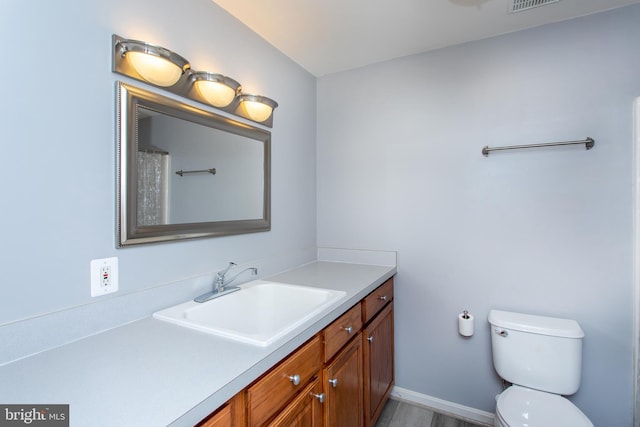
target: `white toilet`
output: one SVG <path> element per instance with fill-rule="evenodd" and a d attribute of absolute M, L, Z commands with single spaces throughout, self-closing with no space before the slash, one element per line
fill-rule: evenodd
<path fill-rule="evenodd" d="M 501 378 L 513 384 L 501 393 L 497 398 L 495 427 L 594 427 L 589 419 L 572 403 L 560 395 L 570 395 L 576 392 L 580 385 L 582 358 L 582 340 L 584 333 L 576 321 L 495 310 L 491 310 L 488 317 L 491 328 L 491 336 L 494 367 Z"/>

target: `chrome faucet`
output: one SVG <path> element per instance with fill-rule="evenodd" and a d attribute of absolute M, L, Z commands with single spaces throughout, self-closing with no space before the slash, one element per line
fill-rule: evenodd
<path fill-rule="evenodd" d="M 228 266 L 223 270 L 217 273 L 216 274 L 216 278 L 214 286 L 214 290 L 217 292 L 223 292 L 227 289 L 240 289 L 236 287 L 230 288 L 225 287 L 232 282 L 241 274 L 247 271 L 250 271 L 252 276 L 256 276 L 258 272 L 257 268 L 253 267 L 247 268 L 239 272 L 229 279 L 225 279 L 226 273 L 233 267 L 237 265 L 236 263 L 230 262 Z"/>
<path fill-rule="evenodd" d="M 237 266 L 237 264 L 233 262 L 229 262 L 229 264 L 225 269 L 220 271 L 216 273 L 216 276 L 214 284 L 214 291 L 216 292 L 220 292 L 224 289 L 225 283 L 225 276 L 229 270 L 235 266 Z"/>
<path fill-rule="evenodd" d="M 223 270 L 216 273 L 216 275 L 212 291 L 204 294 L 194 299 L 195 302 L 201 303 L 209 300 L 215 298 L 240 290 L 240 287 L 226 287 L 245 271 L 250 271 L 252 276 L 256 276 L 258 272 L 257 268 L 253 267 L 247 268 L 239 272 L 229 279 L 226 279 L 226 275 L 230 269 L 238 264 L 229 261 L 229 265 Z"/>

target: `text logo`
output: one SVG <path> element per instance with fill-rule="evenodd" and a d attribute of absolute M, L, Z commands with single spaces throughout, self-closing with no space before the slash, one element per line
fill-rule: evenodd
<path fill-rule="evenodd" d="M 11 405 L 0 405 L 0 427 L 32 426 L 35 427 L 69 427 L 69 404 L 53 404 L 47 405 L 33 404 L 17 405 L 13 404 Z"/>

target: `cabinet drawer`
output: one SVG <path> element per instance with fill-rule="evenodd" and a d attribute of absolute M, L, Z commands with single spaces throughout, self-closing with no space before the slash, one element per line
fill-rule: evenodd
<path fill-rule="evenodd" d="M 393 278 L 392 277 L 362 300 L 362 315 L 363 323 L 367 323 L 369 321 L 389 302 L 393 299 Z"/>
<path fill-rule="evenodd" d="M 310 379 L 316 375 L 321 367 L 322 347 L 320 337 L 317 336 L 297 350 L 253 385 L 247 389 L 248 421 L 249 426 L 258 426 L 263 424 L 276 413 L 298 392 L 303 389 Z"/>
<path fill-rule="evenodd" d="M 361 304 L 357 304 L 324 329 L 323 333 L 324 349 L 324 362 L 328 361 L 353 337 L 359 332 L 362 326 Z"/>

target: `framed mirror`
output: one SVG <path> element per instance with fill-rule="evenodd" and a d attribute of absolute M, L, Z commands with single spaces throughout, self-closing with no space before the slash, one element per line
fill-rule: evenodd
<path fill-rule="evenodd" d="M 117 86 L 118 150 L 118 196 L 117 247 L 150 243 L 266 231 L 270 230 L 270 154 L 271 132 L 227 118 L 171 98 L 119 82 Z"/>

